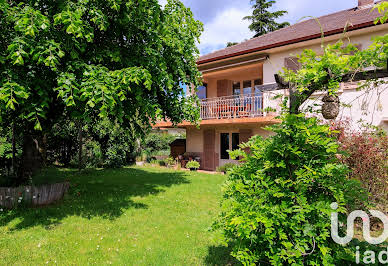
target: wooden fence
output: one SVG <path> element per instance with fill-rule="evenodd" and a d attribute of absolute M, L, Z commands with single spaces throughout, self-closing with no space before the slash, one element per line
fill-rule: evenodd
<path fill-rule="evenodd" d="M 25 186 L 13 188 L 0 187 L 0 206 L 4 208 L 11 209 L 21 204 L 29 206 L 41 206 L 48 205 L 56 201 L 63 199 L 64 195 L 68 191 L 70 184 L 67 182 L 61 183 L 47 185 L 37 186 Z"/>

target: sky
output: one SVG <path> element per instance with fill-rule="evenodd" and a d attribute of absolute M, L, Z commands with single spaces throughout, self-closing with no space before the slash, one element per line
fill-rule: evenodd
<path fill-rule="evenodd" d="M 251 15 L 252 11 L 250 3 L 250 0 L 181 0 L 186 7 L 190 7 L 194 14 L 195 18 L 204 23 L 204 31 L 201 37 L 201 41 L 199 47 L 201 55 L 203 55 L 214 51 L 226 47 L 227 42 L 240 42 L 253 37 L 254 33 L 249 30 L 249 21 L 243 20 L 244 16 Z M 289 12 L 278 21 L 280 22 L 287 21 L 294 25 L 304 17 L 309 16 L 317 17 L 358 6 L 358 0 L 277 0 L 275 5 L 273 6 L 274 10 L 284 10 Z M 168 0 L 159 0 L 162 5 Z"/>

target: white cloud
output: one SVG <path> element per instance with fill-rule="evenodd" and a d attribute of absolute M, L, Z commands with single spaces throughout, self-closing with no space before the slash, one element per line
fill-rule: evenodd
<path fill-rule="evenodd" d="M 202 54 L 208 53 L 218 49 L 226 47 L 227 42 L 240 42 L 250 38 L 254 35 L 249 29 L 249 21 L 242 19 L 251 11 L 248 9 L 244 9 L 230 8 L 220 13 L 211 21 L 204 26 L 204 31 L 201 37 L 201 42 L 199 46 Z"/>

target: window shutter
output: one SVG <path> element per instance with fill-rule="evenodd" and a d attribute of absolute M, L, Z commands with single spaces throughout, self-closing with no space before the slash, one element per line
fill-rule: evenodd
<path fill-rule="evenodd" d="M 217 83 L 217 97 L 221 97 L 229 95 L 228 94 L 228 84 L 229 84 L 228 80 L 218 80 Z"/>
<path fill-rule="evenodd" d="M 201 167 L 206 170 L 211 170 L 211 171 L 215 170 L 216 166 L 215 142 L 215 134 L 216 134 L 214 129 L 208 129 L 210 130 L 205 130 L 203 133 L 203 152 L 204 150 L 203 156 L 203 160 L 201 160 Z"/>
<path fill-rule="evenodd" d="M 300 68 L 301 67 L 297 57 L 287 57 L 286 59 L 285 57 L 284 64 L 285 68 L 286 68 L 295 72 L 299 70 Z"/>

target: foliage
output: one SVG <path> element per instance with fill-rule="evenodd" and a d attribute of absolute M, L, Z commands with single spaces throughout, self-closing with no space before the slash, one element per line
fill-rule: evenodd
<path fill-rule="evenodd" d="M 156 152 L 168 150 L 170 149 L 170 144 L 178 137 L 170 134 L 166 134 L 158 132 L 151 132 L 150 134 L 146 135 L 145 139 L 142 142 L 142 148 L 148 156 L 149 155 L 155 155 Z"/>
<path fill-rule="evenodd" d="M 13 185 L 13 179 L 14 175 L 12 167 L 12 125 L 5 125 L 2 127 L 0 127 L 0 182 L 9 185 Z M 20 134 L 15 135 L 15 160 L 16 168 L 19 163 L 21 156 L 21 152 L 20 145 L 21 147 Z"/>
<path fill-rule="evenodd" d="M 303 114 L 297 115 L 284 114 L 282 118 L 283 123 L 268 128 L 277 134 L 266 139 L 256 136 L 241 146 L 242 149 L 231 152 L 231 158 L 237 158 L 242 155 L 242 164 L 235 167 L 229 172 L 228 179 L 224 186 L 224 196 L 222 204 L 222 212 L 219 219 L 215 224 L 215 229 L 222 228 L 226 243 L 233 245 L 232 255 L 245 265 L 252 265 L 262 262 L 277 265 L 340 265 L 340 257 L 345 251 L 343 247 L 334 243 L 330 236 L 330 214 L 332 210 L 330 206 L 331 202 L 336 202 L 340 205 L 339 212 L 344 214 L 347 201 L 346 191 L 354 189 L 354 184 L 347 180 L 348 169 L 336 157 L 339 145 L 328 126 L 319 124 L 317 118 L 306 118 Z M 245 152 L 246 147 L 250 149 L 250 153 Z"/>
<path fill-rule="evenodd" d="M 248 20 L 252 22 L 249 29 L 255 33 L 254 37 L 256 37 L 272 32 L 290 25 L 288 22 L 278 23 L 277 20 L 278 19 L 289 12 L 285 11 L 277 11 L 273 12 L 269 11 L 276 2 L 277 1 L 271 0 L 251 0 L 253 11 L 251 16 L 244 17 L 244 20 Z"/>
<path fill-rule="evenodd" d="M 167 167 L 168 166 L 174 166 L 176 164 L 176 160 L 174 158 L 170 157 L 169 157 L 164 160 L 164 161 Z"/>
<path fill-rule="evenodd" d="M 153 165 L 162 166 L 166 166 L 166 164 L 165 160 L 161 160 L 153 159 L 149 161 L 149 164 Z"/>
<path fill-rule="evenodd" d="M 367 128 L 362 131 L 351 130 L 349 121 L 339 121 L 332 125 L 332 127 L 339 131 L 338 140 L 340 144 L 340 148 L 346 155 L 341 157 L 341 161 L 348 166 L 351 171 L 350 172 L 349 178 L 361 181 L 362 185 L 369 194 L 369 201 L 374 203 L 383 202 L 388 198 L 388 138 L 385 131 L 381 130 L 369 129 Z"/>
<path fill-rule="evenodd" d="M 159 166 L 166 166 L 166 161 L 164 160 L 158 160 L 157 162 Z"/>
<path fill-rule="evenodd" d="M 227 42 L 227 43 L 226 47 L 230 47 L 238 44 L 238 42 Z"/>
<path fill-rule="evenodd" d="M 48 138 L 47 143 L 47 149 L 48 151 L 47 156 L 47 160 L 51 165 L 52 163 L 68 166 L 74 157 L 75 158 L 78 151 L 78 134 L 79 126 L 73 121 L 65 118 L 60 120 L 53 125 L 47 134 Z M 85 161 L 89 161 L 87 158 Z"/>
<path fill-rule="evenodd" d="M 187 162 L 186 167 L 188 169 L 199 169 L 200 167 L 200 163 L 196 161 L 192 160 L 192 161 Z"/>
<path fill-rule="evenodd" d="M 121 127 L 117 122 L 104 119 L 94 123 L 91 122 L 83 125 L 67 120 L 56 123 L 48 134 L 47 152 L 48 154 L 48 162 L 59 164 L 66 166 L 77 166 L 79 162 L 79 142 L 78 133 L 81 126 L 83 136 L 82 141 L 82 160 L 81 165 L 88 168 L 93 167 L 120 167 L 134 161 L 138 152 L 138 147 L 136 134 L 131 127 L 126 129 Z"/>
<path fill-rule="evenodd" d="M 104 167 L 120 167 L 130 163 L 134 162 L 137 155 L 138 149 L 137 139 L 135 130 L 133 127 L 125 128 L 121 127 L 117 121 L 102 120 L 97 123 L 87 125 L 86 129 L 89 136 L 99 144 L 101 152 L 103 164 Z"/>
<path fill-rule="evenodd" d="M 196 66 L 196 57 L 199 53 L 195 45 L 202 30 L 202 24 L 194 19 L 190 10 L 177 0 L 172 0 L 162 9 L 157 0 L 131 1 L 94 1 L 85 0 L 77 2 L 67 1 L 59 3 L 55 1 L 26 1 L 22 3 L 2 1 L 0 14 L 1 18 L 0 29 L 0 99 L 3 103 L 0 107 L 0 119 L 11 116 L 34 122 L 35 129 L 41 130 L 45 120 L 55 119 L 49 114 L 57 104 L 68 110 L 71 117 L 115 117 L 123 126 L 137 118 L 147 125 L 159 115 L 177 123 L 183 120 L 195 121 L 198 116 L 196 110 L 190 107 L 195 99 L 182 97 L 183 90 L 179 84 L 198 84 L 200 74 Z"/>
<path fill-rule="evenodd" d="M 227 173 L 228 172 L 236 166 L 236 164 L 232 163 L 227 163 L 223 165 L 224 166 L 217 167 L 216 171 L 219 172 Z"/>
<path fill-rule="evenodd" d="M 145 133 L 144 128 L 149 127 L 158 119 L 166 119 L 176 124 L 183 120 L 195 122 L 199 119 L 196 96 L 182 97 L 184 90 L 180 84 L 192 84 L 197 88 L 200 84 L 200 74 L 195 63 L 199 52 L 196 46 L 203 28 L 202 23 L 194 19 L 191 11 L 178 0 L 171 0 L 162 8 L 157 0 L 113 0 L 105 1 L 101 0 L 59 1 L 28 0 L 23 2 L 17 1 L 0 1 L 0 123 L 7 124 L 14 122 L 19 124 L 30 145 L 21 145 L 32 150 L 32 135 L 47 135 L 54 125 L 67 119 L 76 123 L 78 127 L 101 120 L 107 119 L 135 133 L 141 138 Z M 103 154 L 107 155 L 108 165 L 113 165 L 124 160 L 124 153 L 119 153 L 109 144 Z M 21 179 L 28 177 L 33 169 L 27 169 L 28 165 L 38 166 L 27 161 L 37 161 L 35 157 L 31 156 L 23 161 Z M 34 154 L 36 150 L 23 152 L 27 154 Z"/>

